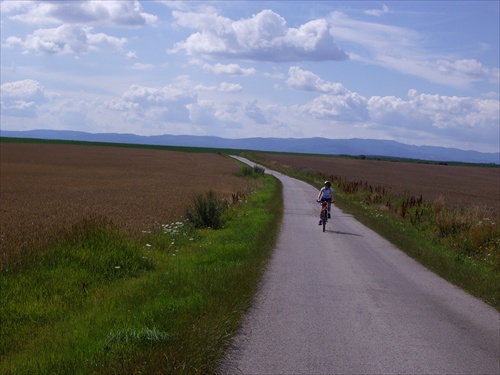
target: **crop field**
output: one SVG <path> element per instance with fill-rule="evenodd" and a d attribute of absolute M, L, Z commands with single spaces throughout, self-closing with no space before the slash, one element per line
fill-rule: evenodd
<path fill-rule="evenodd" d="M 172 223 L 183 218 L 185 207 L 192 203 L 193 197 L 211 189 L 222 197 L 231 198 L 231 194 L 246 190 L 249 181 L 234 175 L 242 169 L 229 158 L 216 154 L 179 152 L 160 150 L 77 145 L 12 143 L 2 143 L 0 149 L 0 229 L 0 264 L 8 258 L 15 260 L 22 256 L 25 249 L 32 249 L 69 228 L 74 224 L 90 217 L 104 217 L 132 234 L 150 230 L 156 224 Z"/>
<path fill-rule="evenodd" d="M 381 187 L 393 193 L 398 194 L 406 193 L 412 196 L 422 196 L 425 201 L 432 202 L 442 196 L 448 205 L 453 206 L 474 207 L 491 211 L 493 216 L 500 217 L 500 168 L 491 167 L 457 166 L 424 164 L 370 160 L 278 154 L 259 154 L 259 156 L 302 171 L 317 171 L 323 173 L 327 176 L 335 176 L 352 181 L 363 181 L 374 187 Z"/>

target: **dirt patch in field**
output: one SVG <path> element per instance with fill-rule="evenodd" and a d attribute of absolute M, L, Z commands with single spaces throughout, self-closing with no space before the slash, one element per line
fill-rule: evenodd
<path fill-rule="evenodd" d="M 480 207 L 491 210 L 498 216 L 500 212 L 500 168 L 420 164 L 414 163 L 348 159 L 343 158 L 272 154 L 263 154 L 264 158 L 305 171 L 318 171 L 328 176 L 338 176 L 351 181 L 363 181 L 374 187 L 380 186 L 393 193 L 407 193 L 414 196 L 422 195 L 425 201 L 431 202 L 441 196 L 445 198 L 448 204 L 455 206 Z"/>
<path fill-rule="evenodd" d="M 35 243 L 65 227 L 93 215 L 106 217 L 130 232 L 138 232 L 149 229 L 156 223 L 169 223 L 182 219 L 185 207 L 192 203 L 192 197 L 212 189 L 219 195 L 230 198 L 232 193 L 245 190 L 249 183 L 233 174 L 242 168 L 227 157 L 209 153 L 188 153 L 159 150 L 110 147 L 45 144 L 1 143 L 0 148 L 0 248 L 0 253 L 5 257 L 6 249 L 21 249 Z"/>

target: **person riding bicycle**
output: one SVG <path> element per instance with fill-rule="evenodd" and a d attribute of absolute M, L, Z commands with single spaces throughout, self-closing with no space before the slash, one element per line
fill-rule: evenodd
<path fill-rule="evenodd" d="M 328 206 L 328 218 L 331 218 L 330 212 L 331 210 L 331 201 L 335 202 L 334 196 L 334 192 L 329 181 L 325 181 L 324 186 L 320 190 L 317 198 L 317 202 L 327 202 Z M 320 218 L 321 219 L 322 208 L 320 211 Z M 322 221 L 320 220 L 319 225 L 321 225 Z"/>

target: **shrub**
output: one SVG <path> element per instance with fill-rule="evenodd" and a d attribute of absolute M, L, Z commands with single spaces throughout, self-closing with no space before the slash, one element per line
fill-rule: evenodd
<path fill-rule="evenodd" d="M 247 165 L 244 165 L 240 173 L 242 176 L 249 177 L 256 177 L 264 175 L 265 171 L 265 169 L 264 168 L 257 165 L 254 165 L 254 167 L 251 167 Z"/>
<path fill-rule="evenodd" d="M 264 168 L 257 165 L 254 165 L 253 169 L 253 173 L 257 175 L 264 175 L 265 171 L 265 169 Z"/>
<path fill-rule="evenodd" d="M 253 171 L 251 167 L 246 165 L 244 166 L 243 167 L 241 171 L 241 175 L 246 176 L 251 176 L 253 173 Z"/>
<path fill-rule="evenodd" d="M 223 227 L 224 223 L 224 219 L 223 215 L 227 207 L 227 203 L 223 200 L 218 199 L 214 191 L 210 190 L 207 193 L 198 195 L 194 199 L 193 206 L 187 207 L 185 212 L 186 220 L 196 228 L 206 228 L 219 229 Z"/>

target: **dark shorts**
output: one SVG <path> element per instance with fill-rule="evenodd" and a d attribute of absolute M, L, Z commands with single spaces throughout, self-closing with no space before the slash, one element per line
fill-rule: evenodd
<path fill-rule="evenodd" d="M 321 201 L 330 202 L 331 202 L 331 198 L 321 198 Z"/>

